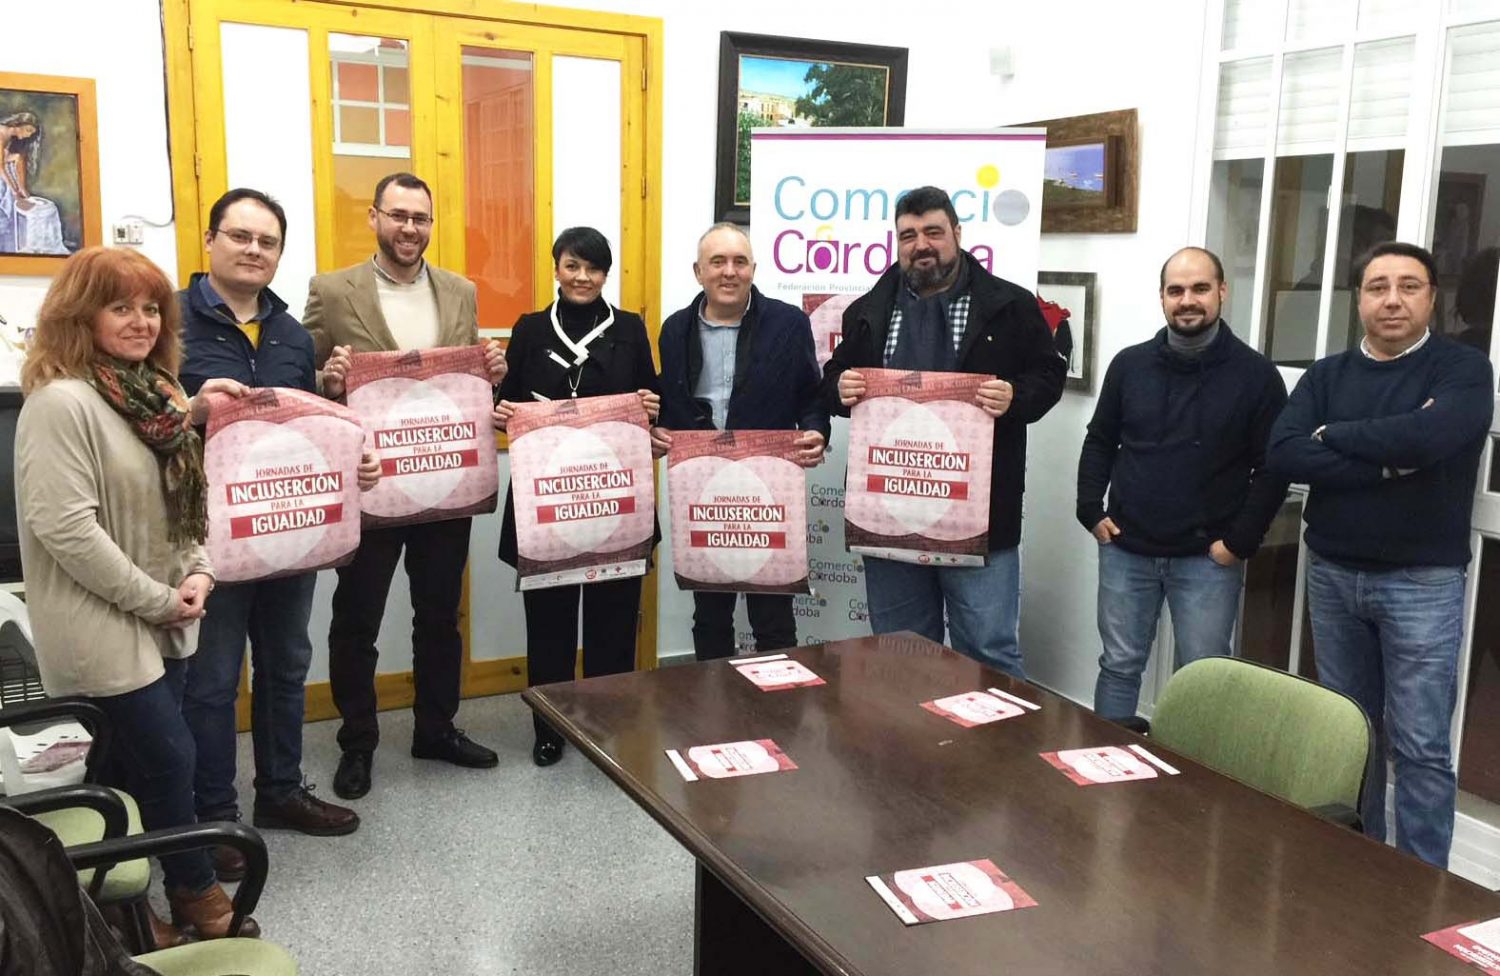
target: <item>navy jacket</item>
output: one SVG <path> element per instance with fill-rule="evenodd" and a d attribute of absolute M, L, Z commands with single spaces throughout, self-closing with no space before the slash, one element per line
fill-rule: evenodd
<path fill-rule="evenodd" d="M 819 431 L 827 442 L 831 423 L 818 395 L 819 375 L 811 327 L 807 315 L 793 305 L 768 298 L 752 285 L 750 302 L 736 338 L 735 373 L 726 418 L 726 429 L 794 429 Z M 661 365 L 662 404 L 658 424 L 665 429 L 715 429 L 708 401 L 693 396 L 702 370 L 703 351 L 699 328 L 699 311 L 706 299 L 702 291 L 689 306 L 672 314 L 662 325 L 658 343 Z"/>
<path fill-rule="evenodd" d="M 188 394 L 193 396 L 208 378 L 232 378 L 252 387 L 281 387 L 316 392 L 312 338 L 277 296 L 267 288 L 261 292 L 260 337 L 258 348 L 252 345 L 224 306 L 210 305 L 206 273 L 194 273 L 187 287 L 177 292 L 183 320 L 182 333 L 185 352 L 179 378 Z"/>
<path fill-rule="evenodd" d="M 1479 461 L 1493 413 L 1494 389 L 1491 365 L 1481 352 L 1435 334 L 1419 349 L 1395 360 L 1375 361 L 1358 349 L 1318 360 L 1304 373 L 1272 431 L 1268 464 L 1283 477 L 1310 486 L 1305 512 L 1307 545 L 1321 557 L 1357 568 L 1384 570 L 1425 566 L 1465 566 L 1470 560 L 1470 520 Z"/>
<path fill-rule="evenodd" d="M 966 251 L 961 258 L 969 263 L 970 303 L 967 327 L 958 350 L 958 371 L 991 375 L 1012 383 L 1015 395 L 1007 412 L 995 421 L 991 480 L 989 546 L 991 551 L 1015 548 L 1020 542 L 1026 451 L 1026 425 L 1042 418 L 1062 396 L 1067 365 L 1056 351 L 1052 332 L 1043 317 L 1035 296 L 1024 288 L 990 274 Z M 902 279 L 899 265 L 890 267 L 871 290 L 847 307 L 842 322 L 842 340 L 824 368 L 822 390 L 825 406 L 832 412 L 847 417 L 850 409 L 841 405 L 837 390 L 838 377 L 848 368 L 883 367 L 886 337 Z"/>
<path fill-rule="evenodd" d="M 1107 514 L 1122 531 L 1114 543 L 1133 553 L 1149 556 L 1183 556 L 1205 554 L 1213 541 L 1222 540 L 1234 555 L 1246 560 L 1255 553 L 1286 494 L 1287 483 L 1265 471 L 1265 454 L 1271 428 L 1287 399 L 1286 388 L 1274 364 L 1239 340 L 1222 321 L 1217 337 L 1199 356 L 1189 357 L 1170 349 L 1165 326 L 1151 340 L 1123 349 L 1108 366 L 1080 454 L 1077 488 L 1077 519 L 1091 531 Z M 1103 504 L 1108 485 L 1108 510 Z"/>

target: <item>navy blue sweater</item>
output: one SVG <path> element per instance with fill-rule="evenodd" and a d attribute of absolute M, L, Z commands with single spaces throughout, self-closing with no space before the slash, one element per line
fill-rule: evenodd
<path fill-rule="evenodd" d="M 1218 539 L 1243 560 L 1254 554 L 1286 494 L 1287 483 L 1265 471 L 1265 451 L 1271 428 L 1288 397 L 1279 372 L 1267 359 L 1244 344 L 1223 324 L 1213 342 L 1196 357 L 1184 356 L 1169 347 L 1165 327 L 1151 340 L 1123 349 L 1109 365 L 1079 459 L 1076 517 L 1090 531 L 1108 514 L 1121 531 L 1114 544 L 1147 557 L 1201 555 Z M 1102 503 L 1108 485 L 1108 510 Z"/>
<path fill-rule="evenodd" d="M 1391 361 L 1374 361 L 1357 349 L 1317 361 L 1306 371 L 1273 429 L 1268 463 L 1284 477 L 1311 486 L 1305 512 L 1307 545 L 1321 557 L 1357 568 L 1382 569 L 1417 566 L 1461 566 L 1470 562 L 1470 519 L 1479 460 L 1493 411 L 1494 386 L 1490 364 L 1481 352 L 1435 335 L 1421 349 Z M 1322 426 L 1321 442 L 1311 435 Z"/>
<path fill-rule="evenodd" d="M 187 287 L 177 293 L 182 314 L 183 360 L 179 377 L 188 395 L 194 395 L 208 378 L 232 378 L 252 387 L 281 387 L 316 392 L 312 337 L 287 309 L 287 304 L 268 289 L 261 290 L 259 344 L 253 347 L 222 302 L 216 304 L 205 273 L 194 273 Z"/>

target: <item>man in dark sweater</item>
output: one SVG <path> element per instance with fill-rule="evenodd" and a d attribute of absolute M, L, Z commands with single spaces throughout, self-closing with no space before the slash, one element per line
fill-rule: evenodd
<path fill-rule="evenodd" d="M 742 228 L 728 222 L 713 225 L 700 239 L 694 274 L 703 289 L 688 306 L 672 314 L 663 324 L 659 339 L 662 397 L 661 412 L 652 438 L 658 451 L 671 448 L 671 430 L 718 429 L 800 430 L 798 463 L 809 468 L 821 462 L 831 426 L 818 394 L 819 376 L 809 316 L 794 306 L 766 297 L 753 286 L 755 263 L 749 239 Z M 697 660 L 726 658 L 735 652 L 734 621 L 737 593 L 696 591 L 692 633 Z M 746 593 L 746 608 L 757 652 L 794 647 L 797 641 L 792 595 Z"/>
<path fill-rule="evenodd" d="M 1111 720 L 1135 717 L 1142 673 L 1149 657 L 1163 600 L 1170 606 L 1177 666 L 1211 655 L 1231 655 L 1244 575 L 1243 561 L 1255 553 L 1286 492 L 1287 483 L 1264 470 L 1265 450 L 1271 427 L 1286 401 L 1286 388 L 1274 364 L 1239 340 L 1219 315 L 1228 290 L 1218 256 L 1191 246 L 1174 253 L 1161 268 L 1160 295 L 1167 324 L 1152 340 L 1123 349 L 1109 365 L 1079 459 L 1076 517 L 1099 543 L 1098 625 L 1103 647 L 1094 700 L 1095 712 Z"/>
<path fill-rule="evenodd" d="M 942 642 L 945 611 L 954 649 L 1024 679 L 1023 662 L 1018 640 L 1021 514 L 1026 452 L 1026 426 L 1040 419 L 1060 399 L 1066 368 L 1033 293 L 993 275 L 961 247 L 961 231 L 952 201 L 942 189 L 928 186 L 907 192 L 895 206 L 898 262 L 844 312 L 842 340 L 824 368 L 822 392 L 828 410 L 846 416 L 867 390 L 860 369 L 868 367 L 987 374 L 975 400 L 995 420 L 990 493 L 988 566 L 937 568 L 869 556 L 864 561 L 870 621 L 875 634 L 906 630 Z"/>
<path fill-rule="evenodd" d="M 1268 458 L 1273 471 L 1310 487 L 1306 509 L 1307 591 L 1319 681 L 1358 700 L 1370 718 L 1378 739 L 1362 797 L 1364 832 L 1385 840 L 1386 752 L 1394 759 L 1396 846 L 1436 865 L 1446 867 L 1453 830 L 1456 792 L 1450 738 L 1463 625 L 1466 568 L 1470 561 L 1470 519 L 1478 465 L 1493 410 L 1494 386 L 1490 364 L 1482 353 L 1427 331 L 1436 305 L 1436 266 L 1429 252 L 1413 245 L 1391 241 L 1375 246 L 1361 261 L 1359 311 L 1365 332 L 1359 348 L 1320 360 L 1305 372 L 1273 430 Z"/>

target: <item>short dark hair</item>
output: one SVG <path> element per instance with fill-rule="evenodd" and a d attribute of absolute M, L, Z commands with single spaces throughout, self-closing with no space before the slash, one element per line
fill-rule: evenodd
<path fill-rule="evenodd" d="M 259 190 L 241 187 L 230 190 L 221 196 L 212 206 L 209 213 L 209 229 L 213 232 L 217 232 L 226 211 L 233 204 L 243 200 L 252 200 L 269 210 L 277 219 L 284 245 L 287 233 L 287 219 L 284 209 L 274 198 Z"/>
<path fill-rule="evenodd" d="M 956 211 L 947 192 L 937 187 L 928 185 L 909 190 L 898 198 L 895 208 L 895 218 L 905 215 L 918 215 L 941 209 L 945 212 L 954 228 L 958 227 L 959 221 Z"/>
<path fill-rule="evenodd" d="M 393 183 L 398 186 L 408 189 L 419 189 L 425 192 L 429 199 L 430 204 L 433 200 L 433 195 L 427 183 L 412 173 L 404 171 L 390 174 L 382 178 L 377 182 L 374 193 L 373 206 L 379 208 L 386 188 Z"/>
<path fill-rule="evenodd" d="M 1183 253 L 1190 251 L 1201 253 L 1209 258 L 1215 270 L 1216 280 L 1222 284 L 1225 280 L 1225 274 L 1221 259 L 1213 252 L 1205 248 L 1196 246 L 1186 246 L 1173 253 L 1162 265 L 1159 276 L 1159 291 L 1165 291 L 1165 272 L 1166 268 L 1174 258 Z"/>
<path fill-rule="evenodd" d="M 602 233 L 592 227 L 580 226 L 568 228 L 559 234 L 552 248 L 552 255 L 555 267 L 559 265 L 563 254 L 569 252 L 607 274 L 612 264 L 611 251 L 607 240 Z"/>
<path fill-rule="evenodd" d="M 1438 283 L 1438 274 L 1435 260 L 1430 251 L 1417 245 L 1399 241 L 1385 241 L 1376 244 L 1359 257 L 1355 264 L 1354 282 L 1362 286 L 1364 277 L 1370 263 L 1377 258 L 1391 255 L 1411 258 L 1420 262 L 1426 270 L 1430 285 L 1436 290 Z"/>

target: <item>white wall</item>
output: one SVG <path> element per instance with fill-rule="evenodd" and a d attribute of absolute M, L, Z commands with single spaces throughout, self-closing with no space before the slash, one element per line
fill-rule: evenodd
<path fill-rule="evenodd" d="M 108 240 L 110 224 L 132 215 L 164 226 L 146 226 L 144 252 L 176 278 L 177 253 L 172 223 L 171 177 L 168 162 L 161 28 L 158 0 L 54 0 L 28 9 L 26 41 L 6 44 L 3 71 L 95 78 L 98 111 L 100 187 L 103 233 Z M 30 326 L 47 288 L 47 278 L 0 276 L 0 312 L 14 327 Z"/>

